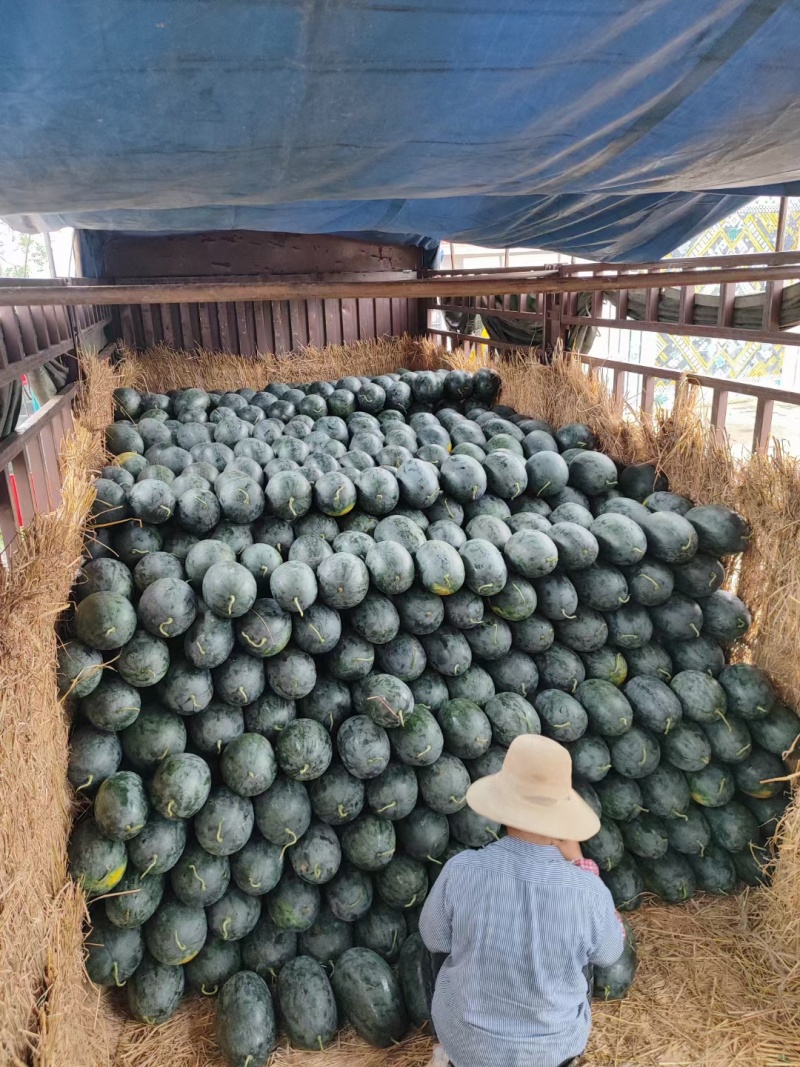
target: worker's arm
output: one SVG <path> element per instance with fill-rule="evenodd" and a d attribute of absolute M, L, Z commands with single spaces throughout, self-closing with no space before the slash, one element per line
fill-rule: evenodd
<path fill-rule="evenodd" d="M 625 932 L 620 917 L 616 911 L 610 892 L 603 886 L 603 891 L 595 895 L 592 906 L 589 963 L 598 966 L 609 966 L 617 961 L 622 954 L 625 942 Z"/>
<path fill-rule="evenodd" d="M 449 872 L 446 867 L 434 883 L 426 900 L 419 918 L 419 932 L 428 950 L 433 953 L 449 954 L 451 950 L 452 926 L 452 915 L 447 897 L 447 887 Z"/>

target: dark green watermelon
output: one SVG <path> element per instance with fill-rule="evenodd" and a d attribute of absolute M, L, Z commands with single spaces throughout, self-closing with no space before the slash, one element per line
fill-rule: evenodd
<path fill-rule="evenodd" d="M 256 832 L 230 860 L 232 879 L 242 892 L 255 896 L 263 896 L 274 888 L 280 879 L 283 868 L 282 850 L 278 846 L 266 841 Z"/>
<path fill-rule="evenodd" d="M 214 855 L 230 855 L 242 848 L 251 835 L 254 823 L 254 816 L 252 803 L 248 797 L 241 796 L 226 787 L 219 787 L 212 789 L 207 800 L 195 817 L 194 827 L 197 840 L 206 851 Z"/>
<path fill-rule="evenodd" d="M 719 682 L 706 673 L 695 671 L 684 671 L 675 675 L 671 682 L 671 688 L 680 700 L 686 718 L 698 723 L 705 724 L 724 720 L 728 709 L 726 694 Z"/>
<path fill-rule="evenodd" d="M 630 568 L 627 574 L 627 581 L 632 600 L 646 607 L 653 607 L 663 603 L 672 595 L 674 584 L 673 572 L 668 565 L 655 558 L 646 556 L 642 561 Z"/>
<path fill-rule="evenodd" d="M 750 755 L 744 760 L 733 766 L 732 770 L 736 785 L 740 792 L 752 797 L 763 799 L 776 796 L 783 791 L 786 778 L 786 769 L 780 759 L 755 745 Z"/>
<path fill-rule="evenodd" d="M 707 809 L 701 808 L 692 802 L 685 813 L 685 817 L 681 819 L 670 819 L 665 822 L 665 827 L 671 849 L 683 854 L 692 854 L 703 855 L 711 840 L 711 833 L 709 824 L 704 813 Z"/>
<path fill-rule="evenodd" d="M 619 825 L 625 847 L 639 859 L 657 859 L 665 854 L 669 846 L 666 824 L 663 820 L 646 812 L 642 812 L 637 817 Z"/>
<path fill-rule="evenodd" d="M 378 776 L 369 780 L 366 789 L 367 802 L 374 814 L 393 821 L 405 818 L 415 807 L 418 796 L 418 785 L 416 775 L 412 767 L 402 763 L 390 761 L 384 771 Z M 315 801 L 312 794 L 312 806 Z M 358 780 L 351 777 L 352 782 Z"/>
<path fill-rule="evenodd" d="M 492 738 L 492 727 L 486 714 L 477 704 L 465 699 L 455 699 L 448 702 L 439 713 L 438 718 L 447 749 L 450 753 L 463 759 L 476 758 L 489 748 Z"/>
<path fill-rule="evenodd" d="M 336 873 L 341 863 L 341 851 L 336 833 L 327 824 L 313 821 L 309 828 L 294 848 L 290 850 L 289 857 L 293 868 L 298 877 L 314 885 L 319 885 L 330 880 Z"/>
<path fill-rule="evenodd" d="M 74 730 L 70 740 L 70 749 L 67 773 L 70 782 L 77 792 L 94 793 L 103 781 L 118 771 L 122 757 L 122 747 L 116 734 L 86 725 Z"/>
<path fill-rule="evenodd" d="M 665 761 L 648 775 L 639 780 L 644 808 L 653 814 L 666 819 L 684 819 L 691 803 L 689 787 L 683 773 Z"/>
<path fill-rule="evenodd" d="M 384 904 L 393 909 L 403 909 L 421 905 L 427 895 L 428 883 L 425 864 L 403 855 L 395 857 L 375 875 L 375 887 Z M 358 939 L 358 930 L 355 935 Z"/>
<path fill-rule="evenodd" d="M 402 728 L 392 730 L 389 734 L 389 740 L 393 754 L 402 762 L 413 766 L 422 767 L 436 762 L 442 753 L 444 740 L 441 728 L 431 712 L 422 704 L 417 704 Z"/>
<path fill-rule="evenodd" d="M 362 780 L 354 776 L 342 765 L 334 764 L 322 775 L 309 784 L 308 793 L 314 813 L 321 820 L 330 825 L 342 825 L 356 818 L 363 808 L 365 800 L 365 788 Z M 380 782 L 382 775 L 370 782 Z"/>
<path fill-rule="evenodd" d="M 306 831 L 311 821 L 312 810 L 308 794 L 301 781 L 279 774 L 272 785 L 266 792 L 255 797 L 253 801 L 253 806 L 256 825 L 266 840 L 274 844 L 288 847 L 295 844 Z"/>
<path fill-rule="evenodd" d="M 653 734 L 633 725 L 627 732 L 614 738 L 610 748 L 613 768 L 623 775 L 632 778 L 642 778 L 654 771 L 658 765 L 661 757 L 659 742 Z"/>
<path fill-rule="evenodd" d="M 143 828 L 147 819 L 149 806 L 143 782 L 140 776 L 134 772 L 126 771 L 119 771 L 105 778 L 99 786 L 94 802 L 94 815 L 98 828 L 109 839 L 126 841 L 136 836 Z"/>
<path fill-rule="evenodd" d="M 658 734 L 668 734 L 673 727 L 682 720 L 683 712 L 682 704 L 675 693 L 664 681 L 648 676 L 638 676 L 629 680 L 623 687 L 623 691 L 633 711 L 633 718 L 636 723 Z"/>
<path fill-rule="evenodd" d="M 719 682 L 726 694 L 728 710 L 748 721 L 758 720 L 768 715 L 776 699 L 774 688 L 764 671 L 754 665 L 743 663 L 737 663 L 725 667 L 719 674 Z"/>
<path fill-rule="evenodd" d="M 344 854 L 351 864 L 363 870 L 376 871 L 388 864 L 394 855 L 396 843 L 394 825 L 389 821 L 371 814 L 362 814 L 356 821 L 347 824 L 341 835 L 341 844 Z"/>
<path fill-rule="evenodd" d="M 391 752 L 389 738 L 384 728 L 365 715 L 357 715 L 349 718 L 342 724 L 337 739 L 337 749 L 344 765 L 351 774 L 358 778 L 367 779 L 375 777 L 384 771 L 389 762 Z"/>
<path fill-rule="evenodd" d="M 591 783 L 598 783 L 603 780 L 611 769 L 610 753 L 607 745 L 601 737 L 593 735 L 584 735 L 570 746 L 570 753 L 572 760 L 574 774 Z"/>
<path fill-rule="evenodd" d="M 628 669 L 625 657 L 616 650 L 607 647 L 603 647 L 592 651 L 580 653 L 584 666 L 587 678 L 598 678 L 620 686 L 625 682 Z"/>
<path fill-rule="evenodd" d="M 751 719 L 748 724 L 750 733 L 753 739 L 761 748 L 774 755 L 781 756 L 793 750 L 795 743 L 800 732 L 800 721 L 796 712 L 781 704 L 777 703 L 772 706 L 768 716 L 755 719 Z"/>
<path fill-rule="evenodd" d="M 749 628 L 752 620 L 749 610 L 739 598 L 725 590 L 718 590 L 703 600 L 704 634 L 724 645 L 729 644 L 743 636 Z"/>
<path fill-rule="evenodd" d="M 352 1025 L 360 1037 L 376 1047 L 388 1047 L 402 1038 L 406 1029 L 407 1022 L 400 988 L 389 966 L 378 954 L 364 947 L 354 947 L 341 956 L 334 971 L 332 984 L 341 1015 Z"/>
<path fill-rule="evenodd" d="M 712 843 L 702 855 L 690 855 L 690 862 L 696 877 L 697 887 L 702 890 L 709 893 L 724 895 L 732 892 L 737 881 L 736 870 L 733 864 L 731 855 L 727 851 Z"/>
<path fill-rule="evenodd" d="M 714 677 L 718 677 L 725 665 L 725 659 L 723 650 L 717 643 L 706 637 L 701 632 L 701 636 L 684 641 L 669 641 L 669 653 L 672 663 L 672 669 L 675 674 L 688 670 L 704 672 Z"/>
<path fill-rule="evenodd" d="M 150 801 L 157 812 L 169 818 L 189 818 L 196 814 L 207 800 L 211 786 L 211 775 L 208 765 L 201 757 L 188 753 L 175 753 L 168 756 L 159 763 L 151 780 L 149 788 Z"/>
<path fill-rule="evenodd" d="M 668 652 L 661 646 L 653 642 L 649 642 L 640 648 L 626 649 L 625 658 L 630 678 L 642 676 L 656 677 L 668 683 L 672 676 L 673 668 L 672 661 Z"/>
<path fill-rule="evenodd" d="M 537 693 L 534 704 L 541 721 L 543 733 L 563 743 L 576 740 L 583 736 L 588 726 L 588 717 L 584 708 L 576 699 L 560 689 L 542 689 Z"/>
<path fill-rule="evenodd" d="M 685 772 L 692 799 L 698 804 L 705 808 L 718 807 L 728 803 L 733 797 L 736 788 L 734 778 L 731 769 L 712 761 L 700 770 Z"/>
<path fill-rule="evenodd" d="M 91 926 L 86 939 L 87 955 L 85 962 L 86 971 L 91 981 L 98 985 L 123 987 L 134 973 L 143 959 L 145 948 L 139 927 L 119 926 L 111 922 L 101 913 L 93 913 L 90 917 Z"/>
<path fill-rule="evenodd" d="M 239 942 L 241 954 L 241 966 L 258 974 L 267 981 L 274 982 L 282 966 L 296 956 L 298 935 L 292 930 L 285 930 L 277 927 L 267 913 L 266 909 L 262 909 L 262 914 L 252 931 Z"/>
<path fill-rule="evenodd" d="M 330 736 L 324 726 L 312 719 L 294 719 L 282 730 L 277 738 L 275 750 L 278 764 L 286 775 L 299 781 L 307 781 L 319 777 L 327 768 L 331 762 L 333 751 Z"/>
<path fill-rule="evenodd" d="M 622 836 L 616 823 L 610 820 L 601 820 L 601 828 L 597 834 L 582 843 L 582 850 L 585 856 L 597 863 L 601 870 L 606 871 L 613 869 L 623 858 L 625 851 L 625 847 Z"/>
<path fill-rule="evenodd" d="M 663 736 L 661 743 L 664 756 L 673 766 L 685 772 L 698 772 L 709 764 L 712 754 L 708 740 L 700 726 L 690 720 L 684 719 Z"/>
<path fill-rule="evenodd" d="M 185 979 L 183 967 L 164 965 L 146 953 L 135 973 L 127 983 L 127 1006 L 134 1018 L 151 1026 L 165 1022 L 175 1011 L 183 995 Z"/>
<path fill-rule="evenodd" d="M 462 761 L 456 757 L 444 752 L 434 764 L 420 768 L 418 775 L 420 791 L 426 804 L 435 811 L 448 815 L 460 810 L 466 802 L 466 794 L 470 784 L 469 775 Z"/>
<path fill-rule="evenodd" d="M 167 900 L 161 904 L 144 928 L 145 943 L 150 954 L 157 960 L 165 965 L 176 966 L 187 963 L 199 952 L 206 940 L 207 928 L 206 912 L 200 907 L 188 905 L 176 900 Z"/>
<path fill-rule="evenodd" d="M 603 814 L 609 819 L 624 822 L 636 817 L 644 808 L 640 786 L 636 780 L 624 777 L 612 771 L 603 775 L 602 779 L 597 781 L 595 787 L 601 803 Z"/>
<path fill-rule="evenodd" d="M 450 831 L 447 817 L 443 814 L 419 804 L 397 827 L 397 833 L 404 852 L 413 858 L 419 860 L 437 860 L 442 854 L 447 845 Z"/>
<path fill-rule="evenodd" d="M 334 878 L 325 885 L 325 899 L 332 913 L 337 919 L 351 924 L 368 913 L 373 899 L 373 885 L 369 874 L 345 861 Z"/>
<path fill-rule="evenodd" d="M 664 855 L 656 859 L 640 859 L 640 868 L 643 875 L 646 888 L 657 895 L 663 901 L 676 904 L 683 903 L 693 896 L 696 886 L 694 871 L 688 858 L 679 852 L 668 849 Z"/>
<path fill-rule="evenodd" d="M 636 860 L 626 852 L 617 864 L 610 870 L 602 872 L 602 878 L 612 895 L 617 910 L 626 911 L 636 910 L 641 904 L 641 899 L 645 889 L 644 882 Z"/>
<path fill-rule="evenodd" d="M 238 941 L 209 940 L 195 958 L 185 965 L 186 981 L 190 988 L 204 996 L 215 996 L 227 980 L 242 969 L 241 950 Z"/>
<path fill-rule="evenodd" d="M 730 764 L 740 762 L 750 755 L 753 743 L 750 731 L 746 722 L 737 716 L 728 714 L 725 719 L 703 724 L 703 729 L 711 747 L 713 757 L 721 762 Z"/>
<path fill-rule="evenodd" d="M 276 1040 L 276 1029 L 273 1005 L 267 985 L 259 975 L 251 971 L 241 971 L 227 980 L 220 991 L 216 1017 L 215 1032 L 217 1043 L 227 1062 L 235 1067 L 266 1067 Z"/>
<path fill-rule="evenodd" d="M 633 721 L 633 709 L 621 691 L 611 683 L 600 679 L 589 679 L 580 683 L 576 688 L 574 695 L 585 709 L 591 726 L 604 737 L 616 737 L 623 734 L 630 729 Z"/>
<path fill-rule="evenodd" d="M 395 963 L 399 957 L 400 950 L 407 935 L 407 927 L 403 911 L 389 906 L 380 900 L 376 900 L 367 915 L 357 920 L 354 926 L 354 941 L 357 946 L 368 948 L 382 957 L 389 963 Z"/>
<path fill-rule="evenodd" d="M 698 537 L 700 548 L 714 556 L 732 555 L 744 551 L 748 548 L 751 535 L 751 530 L 745 519 L 733 510 L 721 505 L 704 505 L 692 508 L 686 512 L 686 519 L 694 528 Z"/>
<path fill-rule="evenodd" d="M 266 897 L 266 906 L 270 917 L 275 925 L 282 930 L 300 932 L 309 928 L 315 920 L 320 909 L 321 898 L 319 888 L 299 878 L 290 870 L 285 870 L 279 885 Z"/>

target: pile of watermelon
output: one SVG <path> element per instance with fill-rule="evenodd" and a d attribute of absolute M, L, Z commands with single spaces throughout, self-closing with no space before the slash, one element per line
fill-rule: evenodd
<path fill-rule="evenodd" d="M 541 732 L 563 743 L 572 755 L 576 788 L 602 819 L 602 829 L 583 851 L 597 862 L 620 910 L 637 908 L 645 892 L 678 904 L 698 891 L 724 893 L 761 880 L 765 845 L 787 803 L 782 755 L 794 743 L 799 723 L 756 666 L 727 662 L 730 647 L 751 625 L 747 607 L 723 588 L 724 559 L 746 550 L 750 533 L 744 518 L 722 506 L 692 506 L 647 463 L 622 468 L 599 450 L 587 425 L 550 426 L 496 402 L 500 383 L 495 373 L 441 370 L 217 393 L 189 387 L 166 395 L 117 390 L 117 419 L 105 432 L 111 461 L 98 478 L 94 517 L 59 665 L 59 683 L 75 709 L 68 776 L 80 796 L 93 800 L 73 829 L 70 870 L 93 898 L 87 969 L 98 984 L 125 987 L 132 1014 L 153 1025 L 169 1018 L 186 991 L 219 996 L 216 1032 L 230 1063 L 264 1064 L 275 1041 L 276 1017 L 296 1047 L 324 1048 L 345 1022 L 374 1044 L 385 1046 L 428 1018 L 434 967 L 416 930 L 420 907 L 447 859 L 499 839 L 504 830 L 464 805 L 469 781 L 497 771 L 514 736 Z M 632 940 L 621 964 L 595 976 L 596 995 L 624 993 L 636 963 Z"/>

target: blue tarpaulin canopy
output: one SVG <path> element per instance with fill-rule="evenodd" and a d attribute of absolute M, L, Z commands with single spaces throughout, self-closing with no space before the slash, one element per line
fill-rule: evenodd
<path fill-rule="evenodd" d="M 0 0 L 5 60 L 0 68 L 0 213 L 18 228 L 81 228 L 142 233 L 242 229 L 314 233 L 381 234 L 384 239 L 430 246 L 443 238 L 495 246 L 533 245 L 599 259 L 655 259 L 757 194 L 800 192 L 800 3 L 783 0 L 190 0 Z"/>

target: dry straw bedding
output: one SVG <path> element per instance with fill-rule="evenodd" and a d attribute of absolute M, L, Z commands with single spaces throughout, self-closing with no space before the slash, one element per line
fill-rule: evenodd
<path fill-rule="evenodd" d="M 11 573 L 0 568 L 0 826 L 0 1065 L 43 1067 L 218 1067 L 213 1033 L 213 1002 L 189 1000 L 169 1022 L 153 1030 L 130 1021 L 119 998 L 92 988 L 83 975 L 81 943 L 85 901 L 66 876 L 66 843 L 72 811 L 66 776 L 68 719 L 56 696 L 54 623 L 66 604 L 80 558 L 83 526 L 92 500 L 91 476 L 102 464 L 102 429 L 111 419 L 111 392 L 119 383 L 164 390 L 191 383 L 210 388 L 264 387 L 265 381 L 338 377 L 345 373 L 381 373 L 401 365 L 421 367 L 459 360 L 427 344 L 403 339 L 304 352 L 301 356 L 248 358 L 208 353 L 190 355 L 158 350 L 112 365 L 87 357 L 86 382 L 74 432 L 63 445 L 64 500 L 57 513 L 38 518 L 19 546 Z M 700 899 L 678 908 L 648 906 L 634 916 L 641 968 L 631 996 L 620 1005 L 597 1005 L 589 1063 L 619 1067 L 771 1067 L 800 1064 L 800 807 L 792 808 L 783 823 L 781 853 L 771 888 L 732 899 Z M 524 412 L 558 424 L 580 420 L 592 425 L 604 451 L 623 461 L 657 460 L 675 489 L 700 502 L 726 502 L 748 516 L 756 534 L 738 573 L 728 579 L 753 609 L 755 624 L 740 655 L 765 667 L 785 700 L 800 707 L 800 461 L 781 452 L 735 465 L 725 444 L 713 436 L 690 386 L 681 385 L 672 414 L 644 422 L 612 399 L 599 379 L 568 358 L 548 367 L 522 360 L 503 362 L 504 400 Z M 430 1056 L 430 1039 L 423 1033 L 388 1051 L 373 1050 L 348 1033 L 323 1054 L 277 1050 L 275 1067 L 422 1067 Z"/>

